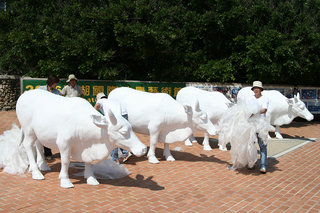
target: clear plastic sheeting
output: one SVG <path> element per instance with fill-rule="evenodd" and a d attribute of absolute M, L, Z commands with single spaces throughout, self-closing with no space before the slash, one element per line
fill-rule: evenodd
<path fill-rule="evenodd" d="M 110 159 L 106 159 L 102 161 L 101 161 L 96 164 L 92 164 L 92 168 L 93 172 L 97 179 L 116 179 L 124 177 L 129 175 L 130 173 L 124 165 L 118 164 L 114 162 Z M 84 169 L 85 168 L 84 163 L 77 162 L 74 162 L 70 163 L 70 168 L 80 169 Z M 74 174 L 77 176 L 84 176 L 84 171 Z"/>
<path fill-rule="evenodd" d="M 220 120 L 218 129 L 219 133 L 219 145 L 225 148 L 228 143 L 230 143 L 231 147 L 230 153 L 233 166 L 230 169 L 242 168 L 246 166 L 253 167 L 257 160 L 257 149 L 254 143 L 257 142 L 257 133 L 266 145 L 268 137 L 268 131 L 275 131 L 274 127 L 272 126 L 266 121 L 265 117 L 260 115 L 259 111 L 259 106 L 253 102 L 248 101 L 244 103 L 239 103 L 228 109 L 224 114 Z"/>
<path fill-rule="evenodd" d="M 15 124 L 13 124 L 11 129 L 6 131 L 1 135 L 0 136 L 0 168 L 3 168 L 3 171 L 12 174 L 18 174 L 23 175 L 26 170 L 27 169 L 29 164 L 26 152 L 21 142 L 22 138 L 22 132 L 20 128 Z"/>

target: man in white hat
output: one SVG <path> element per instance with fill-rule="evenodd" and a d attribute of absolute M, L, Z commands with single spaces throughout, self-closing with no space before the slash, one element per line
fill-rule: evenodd
<path fill-rule="evenodd" d="M 120 104 L 115 104 L 115 102 L 108 100 L 107 96 L 103 93 L 98 93 L 96 96 L 97 101 L 94 107 L 97 111 L 98 110 L 104 114 L 107 109 L 109 109 L 114 113 L 121 114 L 121 116 L 128 120 L 128 117 L 127 110 Z M 131 155 L 132 154 L 128 151 L 120 148 L 116 148 L 112 151 L 111 156 L 112 160 L 117 163 L 119 163 L 120 158 L 122 158 L 122 162 L 125 162 Z M 119 154 L 123 156 L 119 158 Z"/>
<path fill-rule="evenodd" d="M 81 87 L 82 86 L 77 85 L 77 79 L 74 74 L 70 74 L 68 77 L 67 81 L 66 82 L 70 83 L 62 89 L 61 94 L 67 97 L 83 97 L 84 95 L 83 91 Z"/>
<path fill-rule="evenodd" d="M 259 107 L 261 116 L 266 116 L 267 108 L 268 110 L 269 101 L 267 97 L 262 95 L 263 88 L 262 83 L 261 81 L 254 81 L 251 89 L 254 93 L 253 99 Z M 267 144 L 264 144 L 264 143 L 261 138 L 258 137 L 258 142 L 260 149 L 260 172 L 262 173 L 266 173 L 267 161 Z"/>

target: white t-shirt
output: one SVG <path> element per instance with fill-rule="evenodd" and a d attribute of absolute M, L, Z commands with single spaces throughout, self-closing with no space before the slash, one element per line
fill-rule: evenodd
<path fill-rule="evenodd" d="M 76 87 L 72 87 L 71 85 L 67 85 L 62 89 L 61 93 L 62 95 L 66 95 L 66 97 L 78 97 L 84 94 L 82 89 L 81 86 L 77 85 L 74 86 Z"/>
<path fill-rule="evenodd" d="M 269 103 L 269 99 L 265 96 L 262 95 L 261 97 L 257 98 L 253 95 L 252 97 L 252 101 L 256 102 L 256 104 L 257 104 L 259 108 L 259 112 L 263 109 L 268 109 Z M 260 114 L 265 117 L 266 115 L 266 113 L 262 113 L 264 114 Z"/>
<path fill-rule="evenodd" d="M 97 103 L 100 105 L 99 109 L 105 116 L 105 112 L 108 108 L 109 109 L 115 114 L 118 113 L 116 114 L 123 116 L 121 115 L 126 115 L 127 113 L 126 109 L 120 105 L 120 103 L 113 101 L 111 101 L 105 98 L 102 98 L 97 101 Z"/>

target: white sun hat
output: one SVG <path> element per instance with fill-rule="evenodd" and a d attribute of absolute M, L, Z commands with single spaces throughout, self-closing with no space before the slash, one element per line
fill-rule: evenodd
<path fill-rule="evenodd" d="M 254 81 L 251 89 L 252 90 L 256 87 L 261 88 L 259 89 L 263 90 L 262 82 L 260 81 Z"/>
<path fill-rule="evenodd" d="M 104 93 L 98 93 L 96 96 L 97 101 L 103 97 L 106 96 Z"/>
<path fill-rule="evenodd" d="M 71 74 L 68 76 L 68 80 L 65 82 L 69 82 L 73 79 L 77 81 L 79 79 L 76 78 L 74 74 Z"/>

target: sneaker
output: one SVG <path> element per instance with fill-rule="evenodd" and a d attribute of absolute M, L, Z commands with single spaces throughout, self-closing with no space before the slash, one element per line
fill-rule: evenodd
<path fill-rule="evenodd" d="M 131 152 L 128 152 L 124 157 L 122 163 L 123 163 L 128 160 L 131 155 L 132 155 Z"/>
<path fill-rule="evenodd" d="M 261 167 L 260 169 L 260 173 L 261 173 L 265 174 L 266 172 L 266 167 Z"/>

